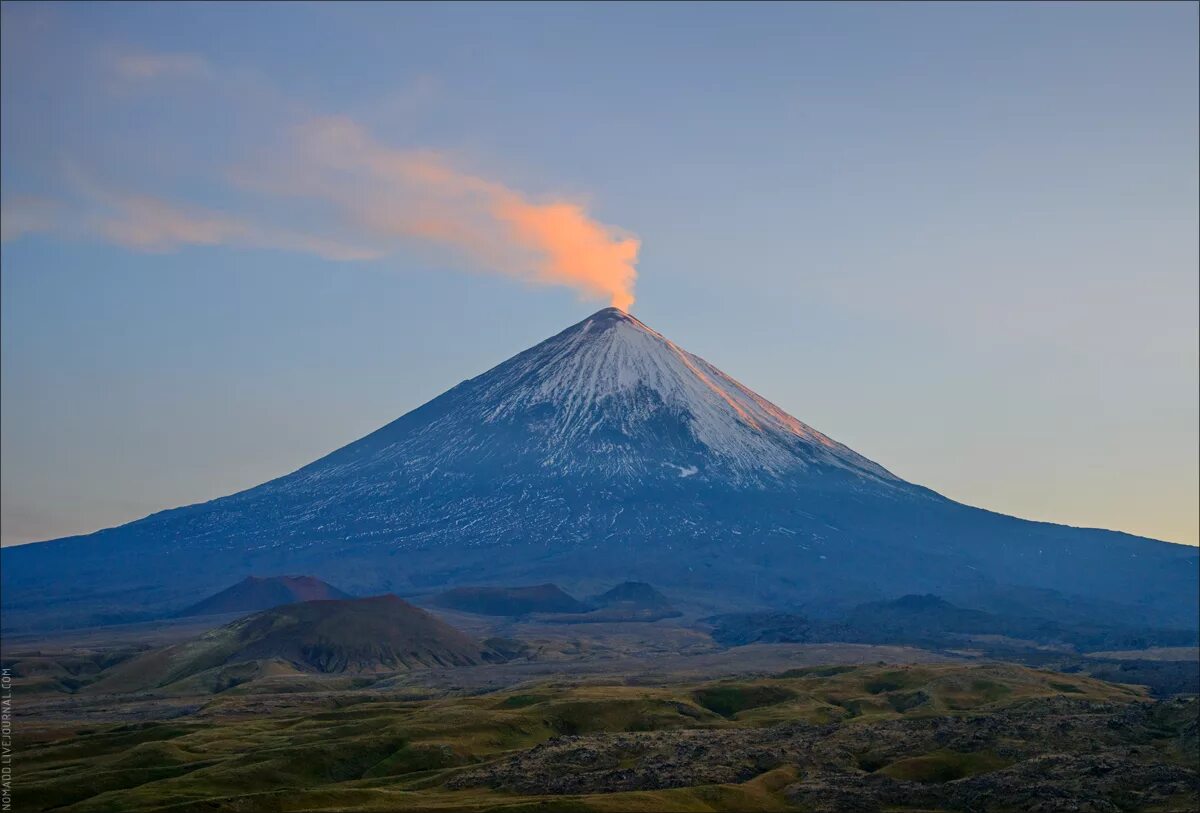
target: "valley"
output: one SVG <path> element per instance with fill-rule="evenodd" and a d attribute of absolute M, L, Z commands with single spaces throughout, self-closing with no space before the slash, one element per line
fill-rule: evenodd
<path fill-rule="evenodd" d="M 987 809 L 1027 809 L 1030 802 L 1056 798 L 1086 807 L 1042 808 L 1187 810 L 1197 801 L 1195 698 L 1154 701 L 1137 688 L 1002 664 L 876 663 L 803 668 L 714 680 L 606 674 L 498 677 L 505 689 L 454 688 L 444 674 L 406 680 L 270 676 L 211 695 L 113 698 L 41 706 L 42 726 L 23 744 L 23 809 L 84 811 L 215 810 L 712 810 L 977 809 L 982 800 L 1003 801 Z M 785 656 L 793 663 L 827 659 L 832 653 L 790 649 Z M 865 658 L 897 657 L 883 648 L 855 653 Z M 768 664 L 753 653 L 734 653 L 744 663 Z"/>
<path fill-rule="evenodd" d="M 16 675 L 24 811 L 291 810 L 601 811 L 614 810 L 1024 810 L 1039 802 L 1044 810 L 1189 810 L 1200 798 L 1196 694 L 1173 694 L 1135 683 L 1100 680 L 1079 667 L 1090 658 L 1072 647 L 1029 644 L 1027 661 L 1052 652 L 1058 658 L 1041 668 L 996 659 L 981 639 L 955 649 L 899 643 L 755 642 L 727 646 L 714 639 L 712 624 L 691 616 L 647 622 L 558 623 L 539 613 L 501 616 L 442 610 L 431 615 L 397 599 L 294 603 L 237 618 L 189 619 L 5 638 L 4 666 Z M 347 622 L 361 606 L 376 616 L 371 642 L 395 641 L 394 653 L 373 647 L 374 660 L 316 660 L 297 645 L 321 618 L 323 653 L 363 640 L 362 630 Z M 239 638 L 248 653 L 211 666 L 184 668 L 238 631 L 257 629 L 270 621 L 271 635 Z M 1188 669 L 1188 652 L 1159 647 L 1139 659 L 1126 652 L 1097 653 L 1096 664 L 1157 662 Z M 420 662 L 382 662 L 419 639 L 429 656 Z M 901 603 L 927 609 L 937 603 L 913 598 Z"/>

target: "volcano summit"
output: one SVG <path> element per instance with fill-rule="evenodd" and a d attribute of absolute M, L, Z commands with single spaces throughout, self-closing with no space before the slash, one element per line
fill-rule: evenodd
<path fill-rule="evenodd" d="M 969 603 L 1190 628 L 1196 624 L 1197 550 L 1119 533 L 1026 521 L 959 504 L 911 483 L 805 424 L 623 311 L 608 307 L 364 437 L 282 478 L 221 499 L 162 512 L 111 530 L 3 550 L 5 619 L 11 625 L 71 624 L 167 612 L 253 573 L 306 572 L 361 594 L 434 592 L 461 585 L 556 583 L 582 595 L 621 581 L 642 581 L 712 609 L 804 607 L 808 613 L 913 593 L 934 593 Z"/>

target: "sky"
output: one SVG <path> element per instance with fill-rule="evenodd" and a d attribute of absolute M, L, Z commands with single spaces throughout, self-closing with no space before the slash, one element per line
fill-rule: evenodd
<path fill-rule="evenodd" d="M 902 476 L 954 499 L 1014 515 L 1198 544 L 1199 440 L 1197 4 L 1192 3 L 480 4 L 3 3 L 0 145 L 0 407 L 3 544 L 16 544 L 94 530 L 244 489 L 303 466 L 613 302 L 803 420 Z"/>

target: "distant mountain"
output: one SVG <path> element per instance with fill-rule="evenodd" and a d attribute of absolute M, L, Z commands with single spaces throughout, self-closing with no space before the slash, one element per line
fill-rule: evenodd
<path fill-rule="evenodd" d="M 427 593 L 475 584 L 553 582 L 580 594 L 625 580 L 650 582 L 679 600 L 717 612 L 744 609 L 775 611 L 804 606 L 834 615 L 859 604 L 930 592 L 955 603 L 994 607 L 1031 600 L 1050 618 L 1060 608 L 1089 620 L 1196 628 L 1200 583 L 1200 551 L 1124 534 L 1026 521 L 959 504 L 912 483 L 812 428 L 631 316 L 609 307 L 367 435 L 287 476 L 221 499 L 168 511 L 96 534 L 2 549 L 4 624 L 9 627 L 77 624 L 193 602 L 252 572 L 306 572 L 357 593 Z M 793 361 L 776 374 L 803 380 L 807 348 L 796 347 Z M 877 410 L 886 416 L 887 393 L 881 391 Z"/>
<path fill-rule="evenodd" d="M 179 612 L 178 616 L 193 616 L 257 611 L 297 602 L 323 600 L 348 599 L 353 597 L 325 582 L 310 576 L 281 576 L 262 578 L 251 576 L 242 581 Z"/>
<path fill-rule="evenodd" d="M 643 582 L 625 582 L 588 600 L 588 604 L 595 609 L 585 612 L 538 617 L 542 620 L 566 624 L 595 623 L 650 622 L 682 616 L 681 612 L 674 608 L 668 599 L 650 585 Z"/>
<path fill-rule="evenodd" d="M 1117 622 L 1105 623 L 1047 618 L 1023 614 L 999 613 L 959 607 L 935 595 L 909 595 L 893 601 L 868 603 L 857 607 L 844 618 L 826 626 L 830 634 L 836 634 L 839 629 L 847 631 L 846 639 L 866 643 L 882 643 L 899 641 L 928 646 L 953 646 L 965 636 L 996 636 L 1048 645 L 1065 645 L 1084 651 L 1111 649 L 1138 649 L 1151 646 L 1190 646 L 1198 642 L 1195 629 L 1149 628 Z"/>
<path fill-rule="evenodd" d="M 523 587 L 470 587 L 458 588 L 441 593 L 432 600 L 435 606 L 488 616 L 521 616 L 533 613 L 575 613 L 586 612 L 591 608 L 571 596 L 553 583 Z"/>
<path fill-rule="evenodd" d="M 752 643 L 813 642 L 839 642 L 881 644 L 905 644 L 933 648 L 963 647 L 971 639 L 985 636 L 1009 639 L 1009 647 L 1025 644 L 1063 646 L 1085 652 L 1107 649 L 1138 649 L 1150 646 L 1193 646 L 1198 641 L 1195 629 L 1146 628 L 1110 623 L 1062 621 L 1022 615 L 1007 615 L 956 606 L 940 597 L 928 594 L 903 596 L 893 601 L 863 603 L 836 618 L 814 619 L 795 613 L 754 612 L 724 614 L 704 619 L 712 628 L 712 638 L 726 647 Z"/>
<path fill-rule="evenodd" d="M 590 604 L 599 608 L 607 608 L 619 606 L 625 606 L 641 609 L 672 609 L 670 601 L 661 593 L 645 582 L 625 582 L 588 600 Z"/>
<path fill-rule="evenodd" d="M 897 641 L 935 643 L 943 640 L 946 635 L 963 634 L 985 634 L 1004 635 L 1018 631 L 1022 633 L 1050 632 L 1049 624 L 1040 629 L 1025 619 L 1007 618 L 983 611 L 959 607 L 937 596 L 927 595 L 907 595 L 892 601 L 864 603 L 855 608 L 844 618 L 827 626 L 834 632 L 844 628 L 854 641 Z"/>
<path fill-rule="evenodd" d="M 246 674 L 245 670 L 228 671 L 239 664 L 256 664 L 258 675 L 271 670 L 262 665 L 302 672 L 351 674 L 401 672 L 437 667 L 458 667 L 503 660 L 505 656 L 426 612 L 391 594 L 369 598 L 302 602 L 265 610 L 211 631 L 191 641 L 154 651 L 116 666 L 92 687 L 95 692 L 164 686 L 205 674 L 219 675 Z"/>

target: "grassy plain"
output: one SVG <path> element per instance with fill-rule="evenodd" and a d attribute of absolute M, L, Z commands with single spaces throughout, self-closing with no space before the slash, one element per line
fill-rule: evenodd
<path fill-rule="evenodd" d="M 301 684 L 270 676 L 178 705 L 179 715 L 165 719 L 61 729 L 21 748 L 20 809 L 86 811 L 254 811 L 415 810 L 476 811 L 749 810 L 816 809 L 796 787 L 814 776 L 812 760 L 838 759 L 858 780 L 924 784 L 964 781 L 1046 755 L 1035 728 L 1022 741 L 1007 723 L 966 749 L 951 736 L 942 743 L 929 733 L 948 720 L 980 722 L 1026 712 L 1038 703 L 1060 718 L 1139 715 L 1156 705 L 1138 688 L 1010 665 L 953 663 L 799 668 L 771 676 L 635 686 L 611 677 L 542 681 L 476 694 L 391 687 L 385 679 L 354 687 L 342 678 L 308 678 Z M 1144 749 L 1144 760 L 1186 767 L 1190 758 L 1187 713 L 1160 713 L 1150 725 L 1129 725 L 1125 736 Z M 612 791 L 563 792 L 555 777 L 568 769 L 585 784 L 589 769 Z M 672 754 L 692 748 L 694 761 L 671 775 Z M 1128 746 L 1117 738 L 1110 743 L 1080 742 L 1076 750 Z M 823 743 L 835 742 L 834 756 L 823 755 Z M 782 754 L 777 764 L 762 761 L 763 754 Z"/>

